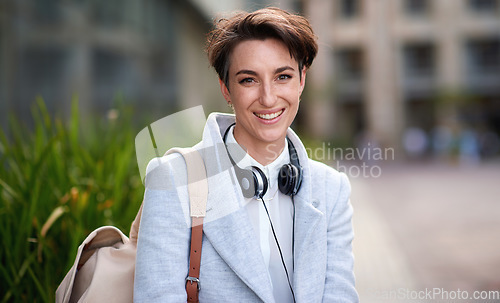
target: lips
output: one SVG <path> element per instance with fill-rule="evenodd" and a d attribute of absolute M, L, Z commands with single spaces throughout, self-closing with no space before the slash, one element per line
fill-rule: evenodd
<path fill-rule="evenodd" d="M 262 114 L 254 112 L 254 115 L 261 119 L 266 120 L 270 120 L 274 119 L 278 117 L 282 114 L 284 110 L 282 108 L 281 110 L 271 113 Z"/>

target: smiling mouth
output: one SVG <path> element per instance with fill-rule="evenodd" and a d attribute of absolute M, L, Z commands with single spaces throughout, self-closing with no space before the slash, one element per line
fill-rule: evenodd
<path fill-rule="evenodd" d="M 284 111 L 283 109 L 280 110 L 274 113 L 266 114 L 262 114 L 254 113 L 254 115 L 261 119 L 267 120 L 271 120 L 276 118 L 280 116 Z"/>

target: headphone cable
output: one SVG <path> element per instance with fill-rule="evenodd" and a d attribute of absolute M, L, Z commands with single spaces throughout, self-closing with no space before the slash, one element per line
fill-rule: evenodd
<path fill-rule="evenodd" d="M 292 268 L 294 271 L 295 267 L 295 259 L 294 255 L 295 251 L 295 214 L 295 210 L 294 195 L 291 196 L 293 208 L 292 227 L 292 258 L 293 262 L 292 264 L 293 268 Z"/>
<path fill-rule="evenodd" d="M 278 240 L 275 231 L 266 205 L 264 200 L 262 196 L 260 198 L 263 203 L 267 216 L 268 216 L 272 232 L 279 251 L 281 260 L 286 274 L 288 283 L 292 294 L 293 300 L 294 303 L 296 302 L 294 292 L 291 284 L 289 275 L 284 259 Z M 293 254 L 293 250 L 292 248 L 292 252 Z"/>

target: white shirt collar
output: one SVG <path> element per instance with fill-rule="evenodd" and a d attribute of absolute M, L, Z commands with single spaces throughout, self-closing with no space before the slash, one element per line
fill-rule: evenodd
<path fill-rule="evenodd" d="M 277 184 L 277 180 L 279 172 L 282 166 L 290 162 L 290 158 L 288 148 L 288 144 L 286 144 L 286 138 L 283 151 L 280 154 L 274 161 L 269 164 L 265 166 L 259 163 L 246 152 L 243 147 L 238 144 L 233 134 L 234 126 L 232 126 L 228 133 L 227 138 L 225 143 L 228 147 L 228 151 L 235 162 L 241 168 L 246 168 L 251 166 L 255 166 L 262 170 L 267 177 L 270 188 L 274 188 L 275 184 Z"/>

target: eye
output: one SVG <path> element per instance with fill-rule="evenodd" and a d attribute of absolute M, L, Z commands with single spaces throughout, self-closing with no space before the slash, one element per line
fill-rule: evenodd
<path fill-rule="evenodd" d="M 290 79 L 293 77 L 290 75 L 286 74 L 282 74 L 278 76 L 277 79 L 278 80 L 285 80 Z"/>
<path fill-rule="evenodd" d="M 245 78 L 239 81 L 240 84 L 249 84 L 254 82 L 256 81 L 252 78 L 248 77 L 249 78 Z"/>

